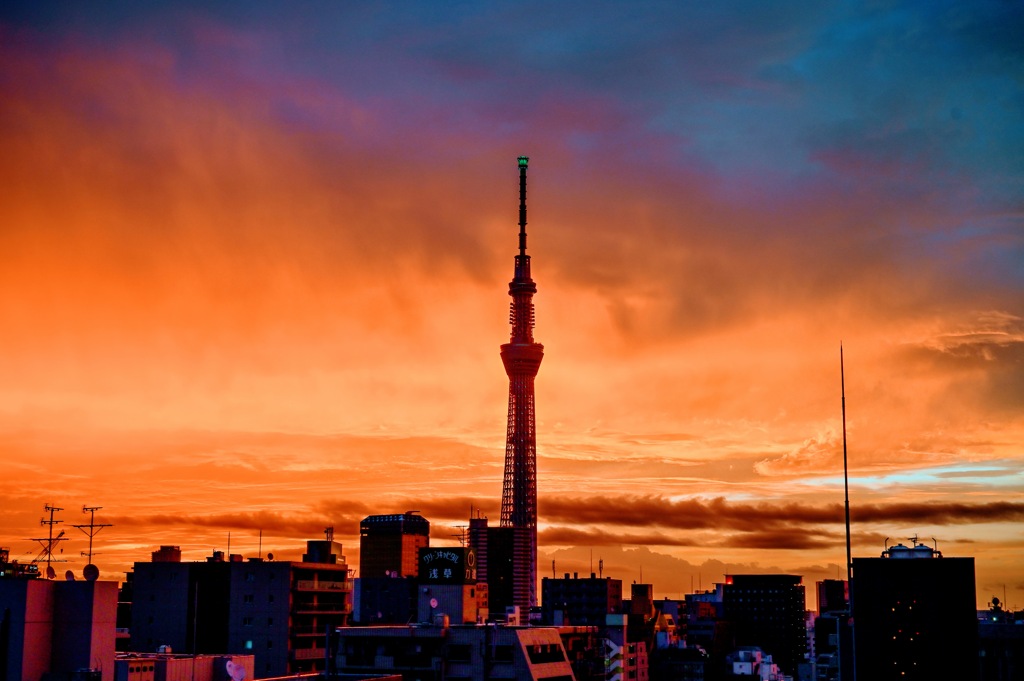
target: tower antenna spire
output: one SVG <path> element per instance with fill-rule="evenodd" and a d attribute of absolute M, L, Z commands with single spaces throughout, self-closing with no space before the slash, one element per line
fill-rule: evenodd
<path fill-rule="evenodd" d="M 527 237 L 526 230 L 527 219 L 526 200 L 526 177 L 529 158 L 526 156 L 518 156 L 518 164 L 520 176 L 520 183 L 519 190 L 520 194 L 519 217 L 519 246 L 520 256 L 526 256 Z"/>
<path fill-rule="evenodd" d="M 515 258 L 514 277 L 509 284 L 511 333 L 509 342 L 501 346 L 501 356 L 509 381 L 507 434 L 500 523 L 502 528 L 511 528 L 513 536 L 512 587 L 512 604 L 526 609 L 537 605 L 537 514 L 536 431 L 534 401 L 534 381 L 543 357 L 543 346 L 533 339 L 534 315 L 533 295 L 538 291 L 530 272 L 530 256 L 526 254 L 526 175 L 529 158 L 521 155 L 518 159 L 520 197 L 519 214 L 519 250 Z"/>

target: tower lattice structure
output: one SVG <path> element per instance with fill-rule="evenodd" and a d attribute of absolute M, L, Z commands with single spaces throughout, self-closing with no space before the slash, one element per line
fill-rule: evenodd
<path fill-rule="evenodd" d="M 501 356 L 509 381 L 507 434 L 500 527 L 513 528 L 513 604 L 525 608 L 537 605 L 537 499 L 535 403 L 534 384 L 543 356 L 543 345 L 534 341 L 533 330 L 535 323 L 533 296 L 538 290 L 530 274 L 530 257 L 526 252 L 526 175 L 529 158 L 522 156 L 518 158 L 520 180 L 519 233 L 519 252 L 515 259 L 514 277 L 509 285 L 511 334 L 509 343 L 501 345 Z"/>

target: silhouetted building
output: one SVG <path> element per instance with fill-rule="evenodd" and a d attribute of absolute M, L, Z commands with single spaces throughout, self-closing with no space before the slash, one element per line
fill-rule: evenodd
<path fill-rule="evenodd" d="M 267 561 L 216 552 L 204 562 L 155 562 L 134 564 L 131 647 L 135 652 L 157 652 L 161 645 L 169 645 L 174 652 L 255 655 L 255 677 L 274 676 L 297 672 L 324 670 L 326 634 L 330 628 L 347 624 L 352 609 L 351 586 L 341 544 L 333 541 L 329 531 L 327 540 L 309 541 L 301 561 Z"/>
<path fill-rule="evenodd" d="M 88 677 L 95 681 L 114 681 L 115 632 L 118 583 L 111 581 L 58 581 L 33 579 L 0 579 L 0 679 L 8 680 L 54 678 L 71 679 L 73 674 L 88 672 Z"/>
<path fill-rule="evenodd" d="M 476 570 L 476 551 L 470 547 L 421 548 L 420 555 L 420 592 L 418 600 L 418 622 L 433 622 L 439 619 L 447 619 L 449 624 L 483 623 L 488 615 L 488 592 L 486 583 L 478 582 Z"/>
<path fill-rule="evenodd" d="M 501 356 L 509 381 L 507 433 L 500 526 L 510 530 L 512 543 L 512 605 L 518 606 L 525 612 L 537 604 L 537 503 L 536 436 L 534 381 L 543 357 L 543 346 L 533 340 L 535 317 L 532 299 L 537 290 L 530 273 L 530 257 L 526 252 L 526 173 L 529 158 L 522 156 L 517 159 L 520 174 L 519 253 L 515 258 L 514 278 L 509 285 L 509 294 L 512 298 L 510 313 L 511 333 L 509 343 L 501 345 Z M 497 566 L 489 563 L 488 569 L 489 581 Z"/>
<path fill-rule="evenodd" d="M 546 577 L 542 579 L 542 617 L 545 624 L 578 626 L 585 625 L 605 627 L 607 615 L 622 613 L 623 604 L 622 593 L 622 580 L 606 577 L 599 578 L 592 572 L 589 577 L 579 578 L 577 572 L 570 578 L 569 573 L 565 573 L 564 578 L 560 579 Z"/>
<path fill-rule="evenodd" d="M 707 652 L 703 648 L 695 647 L 668 647 L 654 650 L 650 653 L 649 674 L 651 681 L 704 681 L 711 678 L 708 669 L 710 663 Z"/>
<path fill-rule="evenodd" d="M 649 681 L 649 662 L 646 640 L 635 640 L 630 637 L 630 615 L 623 613 L 606 614 L 605 624 L 601 631 L 605 638 L 605 661 L 607 678 L 641 681 Z"/>
<path fill-rule="evenodd" d="M 848 583 L 844 580 L 835 580 L 828 579 L 816 582 L 816 588 L 818 608 L 818 612 L 822 614 L 830 612 L 845 611 L 849 609 L 849 602 Z"/>
<path fill-rule="evenodd" d="M 514 597 L 515 539 L 517 530 L 513 528 L 489 526 L 487 518 L 475 518 L 470 521 L 469 546 L 475 550 L 477 557 L 477 580 L 487 584 L 490 617 L 499 620 L 511 607 L 517 607 Z"/>
<path fill-rule="evenodd" d="M 786 674 L 795 675 L 798 664 L 804 661 L 807 645 L 807 628 L 805 622 L 805 594 L 800 575 L 762 574 L 758 575 L 727 575 L 722 592 L 722 613 L 724 618 L 733 624 L 736 644 L 744 647 L 755 646 L 761 648 Z"/>
<path fill-rule="evenodd" d="M 420 548 L 429 547 L 429 521 L 412 511 L 408 511 L 402 514 L 376 515 L 363 519 L 360 524 L 360 577 L 355 582 L 354 604 L 356 621 L 363 624 L 405 624 L 416 618 L 418 561 Z"/>
<path fill-rule="evenodd" d="M 459 625 L 451 626 L 428 626 L 394 627 L 348 627 L 335 630 L 336 672 L 340 674 L 360 674 L 400 673 L 407 680 L 435 681 L 458 679 L 465 681 L 483 681 L 487 679 L 546 679 L 552 681 L 572 681 L 573 675 L 559 630 L 555 628 Z"/>
<path fill-rule="evenodd" d="M 814 619 L 813 638 L 813 651 L 816 667 L 816 681 L 844 681 L 853 678 L 853 641 L 850 623 L 848 582 L 844 580 L 823 580 L 816 583 L 819 615 Z"/>
<path fill-rule="evenodd" d="M 649 620 L 655 616 L 655 609 L 653 595 L 653 585 L 633 582 L 630 586 L 630 595 L 628 613 L 635 618 L 639 618 L 644 621 Z"/>
<path fill-rule="evenodd" d="M 399 577 L 385 578 L 359 578 L 354 581 L 354 618 L 356 623 L 365 625 L 376 624 L 405 624 L 415 621 L 417 609 L 418 577 Z"/>
<path fill-rule="evenodd" d="M 151 562 L 169 562 L 180 563 L 182 554 L 180 546 L 163 545 L 158 550 L 151 553 Z"/>
<path fill-rule="evenodd" d="M 418 570 L 419 549 L 429 546 L 429 521 L 412 511 L 408 511 L 402 514 L 380 515 L 369 516 L 360 522 L 360 557 L 359 574 L 360 578 L 402 577 L 417 576 Z"/>
<path fill-rule="evenodd" d="M 726 662 L 725 679 L 763 679 L 774 680 L 780 678 L 780 669 L 772 657 L 756 646 L 743 646 L 726 656 Z"/>
<path fill-rule="evenodd" d="M 851 591 L 854 624 L 856 671 L 858 679 L 886 680 L 949 679 L 970 681 L 978 679 L 978 629 L 973 558 L 943 558 L 940 552 L 915 541 L 910 547 L 899 544 L 884 551 L 881 558 L 854 558 Z"/>
<path fill-rule="evenodd" d="M 1015 613 L 1004 609 L 998 598 L 993 598 L 990 609 L 978 612 L 979 622 L 979 645 L 980 681 L 1017 681 L 1024 678 L 1024 612 Z"/>
<path fill-rule="evenodd" d="M 231 671 L 235 674 L 244 673 L 242 679 L 250 679 L 254 677 L 255 663 L 253 655 L 188 655 L 172 653 L 126 653 L 118 656 L 115 662 L 115 681 L 169 681 L 173 680 L 202 681 L 232 681 Z"/>
<path fill-rule="evenodd" d="M 35 578 L 40 576 L 39 565 L 34 562 L 24 563 L 10 560 L 10 549 L 6 547 L 0 547 L 0 579 L 28 579 Z"/>

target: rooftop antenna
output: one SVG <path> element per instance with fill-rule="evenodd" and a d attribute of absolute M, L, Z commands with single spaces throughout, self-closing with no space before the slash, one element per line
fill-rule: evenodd
<path fill-rule="evenodd" d="M 459 531 L 459 533 L 449 535 L 456 538 L 460 541 L 460 546 L 466 546 L 466 531 L 468 527 L 467 525 L 457 525 L 453 527 Z"/>
<path fill-rule="evenodd" d="M 603 578 L 603 558 L 602 558 L 600 559 L 599 560 L 599 577 Z"/>
<path fill-rule="evenodd" d="M 92 556 L 94 555 L 93 548 L 93 539 L 103 528 L 113 526 L 110 524 L 99 524 L 95 523 L 95 512 L 103 507 L 91 507 L 83 506 L 82 513 L 90 513 L 90 522 L 86 525 L 74 525 L 73 527 L 79 529 L 89 537 L 89 547 L 87 552 L 81 552 L 81 556 L 86 556 L 89 564 L 93 564 Z"/>
<path fill-rule="evenodd" d="M 48 580 L 55 578 L 55 572 L 51 565 L 52 562 L 66 562 L 66 559 L 58 559 L 53 556 L 53 551 L 56 546 L 59 546 L 60 542 L 67 541 L 64 530 L 61 530 L 55 538 L 53 534 L 53 526 L 64 521 L 54 518 L 55 513 L 65 509 L 56 507 L 46 503 L 44 510 L 49 513 L 49 520 L 42 518 L 39 524 L 49 526 L 48 538 L 33 538 L 32 540 L 40 543 L 42 550 L 32 562 L 40 562 L 45 558 L 47 566 L 46 571 Z"/>
<path fill-rule="evenodd" d="M 326 540 L 329 542 L 333 541 L 334 537 L 334 526 L 329 526 L 325 528 L 324 532 Z"/>

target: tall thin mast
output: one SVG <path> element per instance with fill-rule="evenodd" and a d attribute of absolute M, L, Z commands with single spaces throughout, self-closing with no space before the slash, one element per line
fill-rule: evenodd
<path fill-rule="evenodd" d="M 843 354 L 842 343 L 840 346 L 842 413 L 843 441 L 844 487 L 846 542 L 847 583 L 849 584 L 852 578 L 852 563 L 851 540 L 850 513 L 848 474 L 847 440 L 846 417 L 845 384 Z"/>

